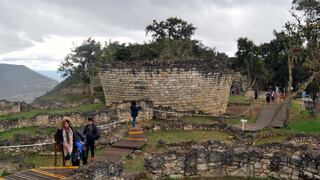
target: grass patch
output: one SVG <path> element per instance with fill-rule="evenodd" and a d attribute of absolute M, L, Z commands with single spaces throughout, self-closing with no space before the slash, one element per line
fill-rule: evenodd
<path fill-rule="evenodd" d="M 52 134 L 55 130 L 55 128 L 53 127 L 47 127 L 43 129 L 39 129 L 39 127 L 32 126 L 34 127 L 28 127 L 12 129 L 7 131 L 1 132 L 0 133 L 0 139 L 3 140 L 9 140 L 13 139 L 14 135 L 18 134 L 25 135 L 30 135 L 35 136 L 37 134 L 43 134 L 48 135 Z"/>
<path fill-rule="evenodd" d="M 102 109 L 106 106 L 103 104 L 86 104 L 76 107 L 65 108 L 57 109 L 39 110 L 30 111 L 26 112 L 21 112 L 4 116 L 0 116 L 0 121 L 2 120 L 6 120 L 25 119 L 30 119 L 38 114 L 45 114 L 54 115 L 67 113 L 72 112 L 87 112 L 99 109 Z"/>
<path fill-rule="evenodd" d="M 30 163 L 34 164 L 36 168 L 46 166 L 53 166 L 54 164 L 54 155 L 42 155 L 34 153 L 31 153 L 26 155 L 23 161 L 26 163 Z M 61 154 L 58 154 L 57 157 L 57 164 L 58 166 L 62 166 L 62 159 Z"/>
<path fill-rule="evenodd" d="M 287 136 L 276 136 L 272 137 L 262 138 L 256 141 L 255 144 L 258 145 L 270 143 L 276 143 L 274 142 L 281 143 L 286 139 L 289 137 Z"/>
<path fill-rule="evenodd" d="M 245 105 L 249 105 L 250 103 L 250 99 L 248 97 L 242 96 L 234 96 L 230 95 L 229 98 L 229 99 L 228 103 L 231 104 Z"/>
<path fill-rule="evenodd" d="M 144 170 L 144 159 L 143 155 L 136 155 L 135 158 L 130 158 L 130 156 L 129 156 L 123 161 L 122 165 L 125 172 L 130 173 L 136 173 L 143 172 Z"/>
<path fill-rule="evenodd" d="M 4 170 L 0 176 L 0 177 L 4 177 L 12 174 L 10 173 L 6 170 Z"/>
<path fill-rule="evenodd" d="M 297 133 L 320 133 L 320 117 L 318 116 L 314 117 L 311 117 L 307 119 L 301 119 L 293 122 L 289 122 L 289 127 L 292 132 Z"/>
<path fill-rule="evenodd" d="M 218 122 L 212 117 L 208 117 L 192 116 L 185 116 L 181 117 L 181 119 L 183 122 L 197 124 L 212 124 Z"/>
<path fill-rule="evenodd" d="M 103 152 L 105 152 L 106 146 L 99 146 L 99 147 L 98 149 L 95 145 L 95 156 L 99 156 L 102 155 Z M 91 158 L 90 153 L 92 152 L 89 152 L 89 155 Z"/>
<path fill-rule="evenodd" d="M 236 117 L 234 118 L 229 118 L 225 120 L 225 123 L 229 125 L 236 125 L 243 124 L 239 121 L 242 119 L 248 120 L 247 124 L 248 123 L 251 123 L 252 124 L 256 122 L 256 118 L 254 117 Z"/>
<path fill-rule="evenodd" d="M 59 94 L 49 94 L 38 98 L 37 101 L 40 102 L 44 101 L 49 102 L 47 101 L 52 101 L 57 102 L 55 101 L 62 102 L 66 102 L 70 101 L 71 102 L 83 100 L 91 98 L 90 97 L 89 95 L 73 94 L 65 94 L 67 95 Z"/>
<path fill-rule="evenodd" d="M 199 142 L 203 142 L 212 139 L 221 141 L 225 142 L 229 142 L 230 141 L 229 134 L 224 132 L 214 131 L 199 131 L 193 130 L 187 131 L 181 130 L 179 131 L 161 131 L 157 132 L 147 133 L 148 143 L 148 144 L 152 146 L 156 146 L 159 140 L 161 139 L 167 143 L 173 143 L 184 142 L 193 140 Z"/>
<path fill-rule="evenodd" d="M 314 115 L 310 112 L 306 110 L 302 111 L 301 110 L 301 102 L 298 100 L 294 100 L 291 105 L 290 108 L 290 116 L 291 114 L 290 120 L 288 123 L 288 128 L 290 133 L 320 133 L 320 116 L 316 116 Z"/>

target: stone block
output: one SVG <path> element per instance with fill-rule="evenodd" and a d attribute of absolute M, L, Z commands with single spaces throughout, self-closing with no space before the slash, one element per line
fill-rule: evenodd
<path fill-rule="evenodd" d="M 204 171 L 208 170 L 208 165 L 206 164 L 197 164 L 196 166 L 198 171 Z"/>

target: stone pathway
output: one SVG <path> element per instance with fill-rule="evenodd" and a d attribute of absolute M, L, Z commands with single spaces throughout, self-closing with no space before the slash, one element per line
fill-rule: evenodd
<path fill-rule="evenodd" d="M 125 157 L 130 154 L 133 150 L 140 150 L 147 140 L 146 136 L 145 136 L 142 128 L 138 127 L 136 128 L 129 128 L 128 136 L 115 143 L 109 147 L 107 147 L 105 151 L 99 156 L 96 157 L 97 160 L 102 160 L 106 161 L 119 162 Z"/>
<path fill-rule="evenodd" d="M 284 102 L 279 108 L 273 119 L 273 121 L 271 123 L 271 127 L 277 128 L 281 128 L 285 126 L 284 125 L 286 118 L 286 114 L 287 106 L 288 106 L 287 102 Z"/>

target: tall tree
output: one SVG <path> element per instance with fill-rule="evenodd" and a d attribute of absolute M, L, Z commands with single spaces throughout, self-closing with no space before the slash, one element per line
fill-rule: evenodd
<path fill-rule="evenodd" d="M 101 65 L 100 63 L 101 51 L 101 47 L 100 43 L 90 38 L 86 40 L 79 46 L 74 48 L 71 53 L 66 56 L 64 61 L 63 61 L 59 67 L 58 71 L 62 73 L 64 77 L 72 75 L 79 76 L 84 84 L 88 87 L 90 94 L 93 94 L 92 78 L 97 75 L 98 71 L 98 69 Z"/>
<path fill-rule="evenodd" d="M 292 14 L 296 19 L 300 29 L 299 29 L 302 37 L 305 42 L 306 54 L 307 61 L 306 65 L 310 71 L 311 75 L 308 79 L 294 95 L 296 95 L 308 86 L 314 79 L 317 80 L 320 72 L 320 15 L 320 1 L 316 0 L 293 0 L 293 4 L 292 9 L 293 10 Z"/>
<path fill-rule="evenodd" d="M 252 41 L 247 38 L 239 38 L 237 41 L 238 47 L 238 51 L 237 49 L 235 61 L 233 66 L 241 72 L 243 73 L 241 74 L 246 74 L 249 80 L 249 83 L 250 87 L 257 88 L 262 86 L 265 82 L 268 74 L 265 65 L 264 61 L 260 54 L 261 54 L 260 51 L 259 47 L 255 45 Z"/>
<path fill-rule="evenodd" d="M 181 19 L 176 17 L 171 17 L 163 21 L 158 22 L 155 20 L 153 20 L 153 23 L 147 26 L 145 30 L 146 30 L 146 34 L 150 33 L 154 40 L 159 41 L 159 40 L 167 38 L 172 40 L 191 39 L 192 35 L 193 35 L 196 28 L 192 25 Z"/>

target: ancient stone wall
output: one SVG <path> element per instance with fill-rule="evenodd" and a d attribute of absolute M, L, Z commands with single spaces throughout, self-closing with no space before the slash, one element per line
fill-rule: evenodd
<path fill-rule="evenodd" d="M 220 72 L 204 72 L 196 68 L 162 68 L 144 68 L 136 69 L 128 67 L 123 68 L 115 67 L 108 68 L 100 73 L 101 82 L 103 87 L 107 106 L 112 106 L 113 103 L 129 102 L 133 100 L 149 102 L 153 108 L 165 107 L 173 109 L 172 110 L 184 112 L 188 111 L 197 112 L 201 112 L 211 114 L 223 114 L 226 110 L 230 90 L 231 80 L 231 74 Z"/>
<path fill-rule="evenodd" d="M 239 146 L 231 147 L 216 141 L 207 141 L 209 142 L 195 144 L 190 146 L 190 144 L 185 145 L 180 143 L 179 147 L 184 146 L 184 150 L 180 151 L 172 150 L 162 154 L 154 154 L 145 158 L 145 169 L 149 177 L 178 177 L 180 178 L 188 176 L 220 177 L 229 176 L 256 177 L 270 177 L 278 179 L 320 179 L 320 156 L 319 152 L 310 150 L 305 146 L 297 146 L 290 144 L 268 144 L 256 147 Z M 296 141 L 301 141 L 301 139 Z"/>
<path fill-rule="evenodd" d="M 1 120 L 0 123 L 0 132 L 5 131 L 16 128 L 28 127 L 33 126 L 41 126 L 54 127 L 58 127 L 62 121 L 63 117 L 67 116 L 71 118 L 73 126 L 78 127 L 76 126 L 81 126 L 87 123 L 87 118 L 88 116 L 92 116 L 95 120 L 96 124 L 104 124 L 114 122 L 119 120 L 120 115 L 118 115 L 116 111 L 112 110 L 103 110 L 101 111 L 96 111 L 88 113 L 82 113 L 78 112 L 68 113 L 56 115 L 43 114 L 39 114 L 34 117 L 30 119 L 19 119 Z"/>
<path fill-rule="evenodd" d="M 0 100 L 0 116 L 5 115 L 12 113 L 20 112 L 21 110 L 21 106 L 20 102 L 11 102 L 4 100 Z"/>

